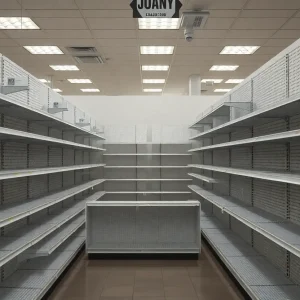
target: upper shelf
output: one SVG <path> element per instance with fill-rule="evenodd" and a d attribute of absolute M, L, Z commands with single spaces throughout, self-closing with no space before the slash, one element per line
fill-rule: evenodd
<path fill-rule="evenodd" d="M 279 182 L 291 184 L 300 185 L 300 174 L 295 174 L 286 172 L 266 171 L 255 170 L 247 169 L 242 169 L 226 167 L 221 167 L 209 165 L 202 165 L 198 164 L 200 165 L 190 165 L 190 167 L 213 171 L 217 172 L 230 174 L 234 175 L 247 177 L 254 178 L 271 181 L 275 182 Z"/>
<path fill-rule="evenodd" d="M 224 102 L 219 105 L 215 107 L 210 111 L 206 113 L 205 113 L 192 125 L 189 127 L 196 127 L 200 126 L 204 124 L 213 124 L 213 118 L 216 117 L 230 117 L 230 111 L 232 107 L 245 111 L 250 112 L 251 110 L 251 103 L 249 102 Z"/>
<path fill-rule="evenodd" d="M 213 178 L 198 174 L 192 173 L 187 174 L 192 177 L 208 183 L 218 183 L 216 182 L 218 181 Z"/>
<path fill-rule="evenodd" d="M 216 149 L 233 147 L 242 146 L 250 146 L 255 144 L 267 142 L 278 143 L 284 143 L 288 140 L 289 141 L 295 140 L 300 138 L 300 130 L 292 130 L 294 131 L 290 131 L 272 134 L 246 139 L 223 143 L 209 146 L 202 147 L 189 150 L 189 152 L 194 152 L 212 150 Z"/>
<path fill-rule="evenodd" d="M 104 154 L 104 156 L 189 156 L 192 154 L 184 153 L 112 153 L 108 154 Z"/>
<path fill-rule="evenodd" d="M 50 137 L 31 133 L 12 129 L 1 127 L 0 128 L 0 139 L 2 139 L 15 140 L 19 142 L 23 142 L 27 143 L 31 142 L 35 144 L 57 145 L 66 148 L 70 148 L 87 150 L 104 151 L 105 151 L 105 149 L 94 147 L 65 140 Z"/>
<path fill-rule="evenodd" d="M 15 102 L 4 95 L 0 93 L 0 109 L 3 114 L 18 118 L 41 123 L 47 126 L 53 127 L 57 128 L 61 130 L 75 131 L 79 135 L 84 135 L 95 138 L 104 139 L 104 137 L 95 133 L 60 119 L 48 113 L 20 103 Z"/>
<path fill-rule="evenodd" d="M 129 169 L 132 168 L 159 168 L 157 169 L 162 168 L 189 168 L 189 166 L 106 166 L 103 168 L 126 168 L 124 169 L 129 168 Z"/>
<path fill-rule="evenodd" d="M 235 131 L 239 128 L 248 127 L 248 128 L 253 126 L 270 122 L 270 119 L 279 119 L 292 116 L 299 114 L 299 103 L 300 99 L 299 97 L 295 97 L 284 103 L 277 104 L 267 108 L 255 111 L 237 119 L 235 119 L 226 123 L 196 135 L 190 139 L 204 138 L 208 138 L 216 136 L 216 135 L 230 133 Z"/>
<path fill-rule="evenodd" d="M 174 206 L 176 207 L 180 206 L 184 207 L 189 206 L 200 206 L 200 202 L 197 200 L 188 200 L 184 201 L 89 201 L 85 204 L 88 206 L 110 206 L 115 207 L 122 206 L 120 207 L 131 206 L 138 206 L 136 207 L 143 206 L 149 207 L 156 206 L 165 206 L 170 207 Z"/>

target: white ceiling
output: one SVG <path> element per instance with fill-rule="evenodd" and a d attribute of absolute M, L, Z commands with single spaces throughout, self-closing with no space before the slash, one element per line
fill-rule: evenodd
<path fill-rule="evenodd" d="M 202 78 L 211 78 L 236 79 L 245 78 L 275 55 L 300 37 L 300 0 L 180 0 L 183 4 L 182 10 L 199 9 L 210 10 L 210 15 L 204 30 L 198 30 L 192 43 L 187 43 L 184 39 L 182 30 L 138 30 L 137 19 L 132 19 L 132 11 L 129 5 L 132 0 L 0 0 L 0 17 L 15 16 L 29 16 L 42 30 L 0 30 L 0 53 L 8 57 L 37 77 L 42 78 L 53 76 L 54 87 L 62 89 L 64 94 L 82 94 L 80 88 L 99 88 L 104 95 L 143 95 L 143 88 L 154 88 L 163 87 L 165 95 L 174 94 L 187 94 L 188 78 L 191 74 L 200 74 Z M 77 64 L 67 50 L 68 46 L 95 46 L 102 57 L 108 59 L 104 65 L 78 64 L 80 71 L 74 72 L 58 72 L 51 69 L 48 64 Z M 225 45 L 254 45 L 262 47 L 253 55 L 218 55 Z M 29 45 L 33 46 L 50 45 L 58 46 L 67 54 L 63 55 L 32 55 L 22 47 Z M 174 55 L 139 55 L 139 45 L 175 46 Z M 170 72 L 140 72 L 141 64 L 170 64 Z M 240 66 L 235 72 L 213 72 L 208 70 L 215 64 L 236 64 Z M 166 85 L 142 85 L 142 78 L 166 78 Z M 67 81 L 68 78 L 90 78 L 94 84 L 72 84 Z M 203 86 L 207 94 L 213 94 L 213 88 L 230 88 L 236 85 L 220 83 L 211 88 Z"/>

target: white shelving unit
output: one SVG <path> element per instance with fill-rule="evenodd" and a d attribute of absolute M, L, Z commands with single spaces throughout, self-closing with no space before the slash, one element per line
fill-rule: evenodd
<path fill-rule="evenodd" d="M 103 136 L 93 131 L 97 124 L 87 115 L 66 101 L 59 95 L 5 57 L 0 56 L 0 85 L 6 77 L 26 77 L 29 83 L 28 89 L 5 95 L 0 94 L 0 225 L 1 229 L 0 240 L 0 300 L 40 300 L 46 293 L 82 247 L 85 241 L 85 202 L 98 200 L 104 195 L 103 188 L 103 156 Z M 78 120 L 87 120 L 83 127 Z M 0 86 L 3 92 L 5 87 Z"/>
<path fill-rule="evenodd" d="M 192 146 L 189 152 L 193 154 L 191 167 L 194 173 L 190 174 L 193 179 L 193 184 L 189 186 L 195 199 L 200 200 L 202 205 L 202 234 L 252 299 L 261 300 L 286 299 L 297 300 L 300 294 L 300 214 L 300 154 L 300 115 L 299 111 L 300 99 L 300 41 L 297 41 L 250 76 L 205 112 L 191 125 L 192 133 Z M 250 111 L 237 109 L 235 103 L 245 103 L 245 107 L 250 104 Z"/>

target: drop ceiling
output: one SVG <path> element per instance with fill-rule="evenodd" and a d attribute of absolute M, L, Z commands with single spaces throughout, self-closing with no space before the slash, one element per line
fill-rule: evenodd
<path fill-rule="evenodd" d="M 229 79 L 241 79 L 245 78 L 275 55 L 300 37 L 300 0 L 181 0 L 183 6 L 182 10 L 201 9 L 207 10 L 211 13 L 204 29 L 196 31 L 194 40 L 190 44 L 185 41 L 182 29 L 174 30 L 138 30 L 138 20 L 133 18 L 129 0 L 0 0 L 0 17 L 14 17 L 19 16 L 30 17 L 42 30 L 0 30 L 0 53 L 8 57 L 38 78 L 52 79 L 54 87 L 63 90 L 62 94 L 82 95 L 81 89 L 100 89 L 103 95 L 144 95 L 143 89 L 163 89 L 163 95 L 187 95 L 188 77 L 193 74 L 199 74 L 204 79 L 223 79 L 222 83 L 202 87 L 206 95 L 216 95 L 213 89 L 229 89 L 237 85 L 224 83 Z M 105 64 L 81 64 L 76 61 L 67 48 L 82 46 L 95 47 L 99 55 L 105 60 Z M 231 45 L 261 46 L 253 55 L 219 55 L 223 48 Z M 32 55 L 22 46 L 57 46 L 66 54 L 62 55 Z M 174 53 L 170 55 L 140 55 L 140 46 L 174 46 Z M 168 72 L 147 71 L 141 72 L 141 65 L 171 65 Z M 214 65 L 239 65 L 238 70 L 231 72 L 214 72 L 209 69 Z M 80 71 L 54 71 L 48 65 L 77 65 Z M 91 80 L 93 84 L 72 84 L 67 80 L 71 78 L 78 79 L 82 78 Z M 165 84 L 143 84 L 143 79 L 166 79 Z"/>

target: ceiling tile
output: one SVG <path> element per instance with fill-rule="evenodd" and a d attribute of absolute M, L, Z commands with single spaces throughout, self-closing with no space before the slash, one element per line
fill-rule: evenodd
<path fill-rule="evenodd" d="M 101 51 L 103 51 L 107 53 L 122 54 L 129 54 L 136 55 L 138 58 L 139 54 L 139 48 L 137 47 L 101 47 Z"/>
<path fill-rule="evenodd" d="M 7 39 L 9 38 L 5 39 L 4 38 L 0 40 L 1 47 L 10 47 L 19 46 L 19 43 L 18 43 L 12 39 Z"/>
<path fill-rule="evenodd" d="M 139 39 L 139 44 L 137 45 L 150 46 L 157 46 L 176 45 L 177 41 L 177 39 Z"/>
<path fill-rule="evenodd" d="M 222 49 L 222 47 L 177 47 L 176 50 L 176 56 L 180 55 L 181 54 L 186 54 L 199 55 L 208 54 L 212 55 L 216 54 L 218 55 Z"/>
<path fill-rule="evenodd" d="M 59 39 L 57 38 L 71 39 L 75 38 L 80 39 L 91 39 L 92 37 L 91 32 L 88 30 L 44 30 L 45 34 L 44 38 L 50 38 Z"/>
<path fill-rule="evenodd" d="M 234 39 L 225 39 L 221 41 L 221 45 L 224 46 L 247 46 L 252 45 L 259 46 L 264 45 L 267 40 L 268 39 L 253 39 L 249 38 L 247 39 L 238 38 Z"/>
<path fill-rule="evenodd" d="M 194 33 L 194 38 L 204 38 L 208 39 L 215 38 L 223 38 L 227 31 L 228 30 L 210 30 L 204 29 L 206 30 L 195 30 Z M 181 33 L 183 38 L 183 30 Z"/>
<path fill-rule="evenodd" d="M 278 30 L 272 37 L 272 38 L 285 39 L 285 38 L 288 39 L 297 38 L 295 39 L 299 38 L 299 30 Z"/>
<path fill-rule="evenodd" d="M 246 29 L 255 30 L 279 29 L 287 20 L 287 18 L 239 18 L 235 23 L 232 28 L 233 29 L 244 30 Z"/>
<path fill-rule="evenodd" d="M 10 54 L 19 54 L 28 55 L 28 51 L 22 47 L 2 47 L 2 44 L 0 47 L 0 53 L 6 56 Z"/>
<path fill-rule="evenodd" d="M 235 19 L 236 18 L 208 18 L 207 22 L 205 26 L 205 29 L 229 29 L 230 27 L 233 23 Z"/>
<path fill-rule="evenodd" d="M 295 16 L 295 17 L 300 18 L 300 11 L 298 11 L 298 12 Z"/>
<path fill-rule="evenodd" d="M 16 1 L 18 0 L 8 0 L 10 1 L 4 0 L 0 0 L 0 4 L 1 10 L 12 9 L 19 9 L 19 14 L 20 12 L 21 7 L 20 4 Z M 15 15 L 18 16 L 20 15 Z"/>
<path fill-rule="evenodd" d="M 0 30 L 0 39 L 6 39 L 10 37 L 7 33 L 9 32 L 7 31 L 5 32 L 4 30 Z M 0 45 L 1 47 L 1 43 L 0 41 Z"/>
<path fill-rule="evenodd" d="M 221 0 L 208 0 L 204 1 L 194 0 L 190 0 L 186 8 L 189 9 L 206 9 L 204 10 L 217 9 L 219 10 L 224 9 L 242 9 L 247 0 L 225 0 L 227 1 Z"/>
<path fill-rule="evenodd" d="M 7 35 L 8 36 L 15 39 L 32 39 L 45 38 L 45 32 L 42 30 L 8 30 L 6 31 L 5 31 Z"/>
<path fill-rule="evenodd" d="M 264 46 L 262 47 L 255 52 L 255 56 L 258 55 L 276 55 L 284 49 L 286 47 L 280 46 L 282 47 L 271 47 Z"/>
<path fill-rule="evenodd" d="M 291 39 L 286 39 L 270 38 L 264 45 L 264 46 L 269 47 L 283 47 L 285 48 L 292 44 L 297 38 Z"/>
<path fill-rule="evenodd" d="M 187 48 L 194 47 L 202 47 L 202 46 L 206 47 L 215 46 L 219 46 L 222 44 L 222 40 L 220 39 L 192 39 L 194 40 L 190 43 L 189 43 L 183 38 L 179 40 L 178 41 L 178 46 L 183 46 Z"/>
<path fill-rule="evenodd" d="M 239 9 L 233 10 L 227 9 L 223 9 L 221 10 L 211 10 L 209 11 L 210 15 L 210 18 L 234 18 L 238 16 L 241 10 Z"/>
<path fill-rule="evenodd" d="M 118 29 L 129 29 L 133 30 L 137 28 L 137 23 L 136 19 L 130 18 L 109 18 L 111 19 L 103 18 L 88 18 L 86 19 L 91 29 L 105 29 L 109 30 Z"/>
<path fill-rule="evenodd" d="M 283 29 L 296 29 L 300 30 L 300 18 L 293 18 L 289 20 L 282 28 Z M 300 34 L 299 32 L 299 36 L 300 38 Z"/>
<path fill-rule="evenodd" d="M 166 38 L 168 39 L 172 38 L 176 39 L 181 33 L 183 36 L 183 31 L 175 30 L 138 30 L 138 34 L 139 38 L 150 39 L 162 39 Z"/>
<path fill-rule="evenodd" d="M 107 46 L 119 47 L 134 46 L 138 46 L 138 42 L 137 39 L 96 39 L 97 44 L 101 47 Z"/>
<path fill-rule="evenodd" d="M 22 7 L 25 9 L 54 9 L 52 8 L 59 9 L 78 9 L 74 0 L 62 0 L 64 1 L 58 0 L 50 0 L 52 1 L 46 0 L 25 0 L 23 1 L 22 2 Z M 10 2 L 12 0 L 8 1 Z"/>
<path fill-rule="evenodd" d="M 299 1 L 297 0 L 284 0 L 286 1 L 278 0 L 250 0 L 246 7 L 248 9 L 280 9 L 284 10 L 289 9 L 299 9 L 300 7 Z"/>
<path fill-rule="evenodd" d="M 277 10 L 273 9 L 257 10 L 252 10 L 246 9 L 242 11 L 240 17 L 243 18 L 288 18 L 292 16 L 296 11 L 297 10 Z"/>
<path fill-rule="evenodd" d="M 30 10 L 26 10 L 26 12 L 30 17 L 51 18 L 53 17 L 58 18 L 78 18 L 82 17 L 80 11 L 75 9 L 71 10 L 65 9 L 61 10 L 57 9 L 28 9 Z"/>
<path fill-rule="evenodd" d="M 17 40 L 19 44 L 23 46 L 27 45 L 31 46 L 36 45 L 42 46 L 45 45 L 49 45 L 49 41 L 51 41 L 51 44 L 58 46 L 95 46 L 95 40 L 91 39 L 54 39 L 52 38 L 51 40 L 47 39 L 19 39 Z"/>
<path fill-rule="evenodd" d="M 92 33 L 95 38 L 102 39 L 110 39 L 114 38 L 119 39 L 135 39 L 136 37 L 136 31 L 134 30 L 93 30 Z"/>
<path fill-rule="evenodd" d="M 103 9 L 114 10 L 130 9 L 130 4 L 131 0 L 100 0 L 102 1 L 96 0 L 76 0 L 76 2 L 81 9 Z"/>
<path fill-rule="evenodd" d="M 94 9 L 96 10 L 84 10 L 80 11 L 82 12 L 84 17 L 93 18 L 132 18 L 132 13 L 133 15 L 132 9 L 122 10 L 119 9 L 115 10 L 100 10 Z"/>
<path fill-rule="evenodd" d="M 170 65 L 172 62 L 173 57 L 170 55 L 142 55 L 141 54 L 140 59 L 141 64 L 148 65 Z"/>
<path fill-rule="evenodd" d="M 38 26 L 42 29 L 59 29 L 57 30 L 66 29 L 71 29 L 75 30 L 80 29 L 88 29 L 85 22 L 83 18 L 34 18 L 34 20 Z"/>
<path fill-rule="evenodd" d="M 227 33 L 226 38 L 241 38 L 245 39 L 249 38 L 253 39 L 254 38 L 268 38 L 272 36 L 276 31 L 277 30 L 231 30 Z"/>

